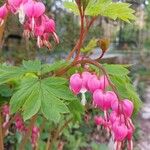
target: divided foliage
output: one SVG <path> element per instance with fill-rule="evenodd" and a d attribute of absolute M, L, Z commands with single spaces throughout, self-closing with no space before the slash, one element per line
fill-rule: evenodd
<path fill-rule="evenodd" d="M 130 22 L 130 20 L 134 20 L 135 18 L 134 13 L 133 15 L 134 11 L 131 7 L 130 9 L 130 4 L 121 2 L 112 2 L 112 0 L 83 0 L 82 4 L 85 9 L 85 15 L 90 16 L 105 16 L 110 18 L 114 20 L 119 19 L 124 20 L 122 21 Z M 69 10 L 78 15 L 79 13 L 77 4 L 76 4 L 74 0 L 74 2 L 70 2 L 66 1 L 64 4 L 65 8 L 69 9 Z"/>
<path fill-rule="evenodd" d="M 60 120 L 61 114 L 66 114 L 71 113 L 72 115 L 76 114 L 76 110 L 70 109 L 72 102 L 79 108 L 79 112 L 83 113 L 82 112 L 82 107 L 80 103 L 78 103 L 78 99 L 72 93 L 68 87 L 66 78 L 56 77 L 46 77 L 42 79 L 41 80 L 41 75 L 43 75 L 47 73 L 49 73 L 66 65 L 64 64 L 67 62 L 63 61 L 57 62 L 53 64 L 45 64 L 43 65 L 40 61 L 37 60 L 33 61 L 23 61 L 23 65 L 19 67 L 15 67 L 6 65 L 0 65 L 0 82 L 1 86 L 5 84 L 4 83 L 8 84 L 18 81 L 16 82 L 20 85 L 16 87 L 16 91 L 13 95 L 10 100 L 11 113 L 21 112 L 25 121 L 29 119 L 36 114 L 39 113 L 43 114 L 48 120 L 52 121 L 57 122 Z M 5 92 L 1 91 L 1 95 Z"/>

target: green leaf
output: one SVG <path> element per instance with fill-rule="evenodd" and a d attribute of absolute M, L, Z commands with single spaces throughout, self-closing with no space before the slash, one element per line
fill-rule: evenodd
<path fill-rule="evenodd" d="M 42 64 L 41 66 L 41 61 L 37 60 L 31 61 L 32 60 L 27 61 L 23 60 L 23 64 L 22 62 L 24 68 L 29 72 L 39 72 L 41 70 Z"/>
<path fill-rule="evenodd" d="M 10 101 L 11 112 L 14 113 L 15 113 L 20 110 L 21 110 L 22 107 L 26 101 L 27 99 L 28 101 L 28 99 L 34 90 L 36 91 L 38 79 L 34 78 L 26 78 L 23 80 L 22 81 L 18 91 L 13 95 Z"/>
<path fill-rule="evenodd" d="M 59 78 L 55 78 L 53 77 L 41 80 L 38 79 L 33 77 L 27 77 L 23 79 L 21 84 L 18 90 L 12 97 L 10 101 L 11 112 L 14 113 L 20 110 L 22 113 L 24 120 L 30 119 L 32 116 L 38 113 L 40 109 L 41 109 L 44 116 L 48 119 L 57 123 L 61 116 L 61 114 L 67 113 L 70 111 L 69 110 L 67 106 L 64 102 L 64 100 L 68 100 L 75 99 L 75 98 L 67 87 L 62 84 L 66 83 L 65 79 Z M 56 82 L 56 83 L 51 82 L 53 78 Z M 59 80 L 61 83 L 58 82 Z"/>
<path fill-rule="evenodd" d="M 68 82 L 67 81 L 65 78 L 59 77 L 50 77 L 45 79 L 44 78 L 44 82 L 48 85 L 50 86 L 53 85 L 62 85 Z"/>
<path fill-rule="evenodd" d="M 66 2 L 68 1 L 64 2 L 64 7 L 66 8 L 75 14 L 77 14 L 78 16 L 79 12 L 78 7 L 75 2 Z"/>
<path fill-rule="evenodd" d="M 61 99 L 68 100 L 72 100 L 77 99 L 72 93 L 68 87 L 64 85 L 51 85 L 53 84 L 50 85 L 48 80 L 50 79 L 51 80 L 50 78 L 48 79 L 49 78 L 45 79 L 44 78 L 43 83 L 48 86 L 51 93 L 52 94 Z"/>
<path fill-rule="evenodd" d="M 42 96 L 40 90 L 40 83 L 39 83 L 35 86 L 36 87 L 32 89 L 32 91 L 28 97 L 23 105 L 22 109 L 23 111 L 23 116 L 24 120 L 28 120 L 29 119 L 38 112 L 41 106 L 41 102 Z"/>
<path fill-rule="evenodd" d="M 131 100 L 134 104 L 134 111 L 136 114 L 139 110 L 141 106 L 141 101 L 138 94 L 137 93 L 135 89 L 131 83 L 129 78 L 126 76 L 111 76 L 111 80 L 114 84 L 116 86 L 117 90 L 119 93 L 122 99 L 127 99 Z"/>
<path fill-rule="evenodd" d="M 86 9 L 86 15 L 93 16 L 97 16 L 99 15 L 108 17 L 115 20 L 118 18 L 124 21 L 129 22 L 131 21 L 129 20 L 135 20 L 135 17 L 133 13 L 134 13 L 134 10 L 130 8 L 130 4 L 126 3 L 118 2 L 112 2 L 112 0 L 99 0 L 95 1 L 91 0 L 90 1 Z"/>
<path fill-rule="evenodd" d="M 42 66 L 42 72 L 41 70 L 42 74 L 43 74 L 57 70 L 62 68 L 63 67 L 67 66 L 68 64 L 69 63 L 63 60 L 61 61 L 59 61 L 52 64 L 46 64 Z"/>
<path fill-rule="evenodd" d="M 113 75 L 120 76 L 129 74 L 129 70 L 127 69 L 125 65 L 110 64 L 105 64 L 102 66 L 104 66 L 108 73 L 108 74 Z"/>
<path fill-rule="evenodd" d="M 70 112 L 71 112 L 74 117 L 75 120 L 81 121 L 81 116 L 84 112 L 84 109 L 80 101 L 78 100 L 75 100 L 71 101 L 71 102 L 68 107 L 69 107 Z"/>
<path fill-rule="evenodd" d="M 91 39 L 89 43 L 88 43 L 86 47 L 82 48 L 81 51 L 82 52 L 86 53 L 91 51 L 96 47 L 97 43 L 97 39 Z"/>
<path fill-rule="evenodd" d="M 2 84 L 4 85 L 0 85 L 0 95 L 3 97 L 8 97 L 12 96 L 12 89 L 6 84 Z"/>
<path fill-rule="evenodd" d="M 45 90 L 44 92 L 43 90 L 43 96 L 44 100 L 42 102 L 42 112 L 47 119 L 52 121 L 57 122 L 59 121 L 62 113 L 68 113 L 69 111 L 66 105 L 60 100 L 54 96 L 53 95 L 52 96 L 50 92 Z"/>
<path fill-rule="evenodd" d="M 23 68 L 15 67 L 6 65 L 0 64 L 0 84 L 6 83 L 22 77 L 26 72 L 25 71 Z"/>

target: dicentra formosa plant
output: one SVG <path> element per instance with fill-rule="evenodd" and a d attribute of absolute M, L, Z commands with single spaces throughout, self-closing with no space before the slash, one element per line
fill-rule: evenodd
<path fill-rule="evenodd" d="M 75 121 L 80 121 L 84 114 L 84 112 L 88 112 L 89 108 L 97 109 L 100 111 L 104 112 L 104 116 L 97 115 L 93 119 L 97 126 L 103 126 L 113 139 L 115 150 L 121 150 L 126 144 L 128 150 L 133 150 L 133 145 L 132 138 L 134 131 L 134 126 L 131 119 L 133 112 L 135 113 L 139 110 L 140 104 L 140 100 L 128 76 L 129 72 L 126 65 L 105 64 L 101 64 L 101 60 L 108 48 L 108 40 L 101 40 L 99 43 L 102 53 L 98 58 L 94 60 L 84 56 L 83 52 L 81 56 L 81 49 L 91 26 L 99 16 L 104 16 L 115 20 L 118 19 L 128 22 L 135 19 L 134 12 L 130 7 L 130 4 L 119 2 L 113 2 L 110 0 L 76 0 L 72 2 L 65 2 L 64 6 L 80 17 L 81 25 L 79 38 L 74 47 L 66 59 L 50 64 L 43 64 L 38 60 L 30 61 L 23 61 L 22 65 L 18 66 L 12 66 L 5 64 L 0 64 L 0 82 L 1 88 L 0 92 L 3 99 L 1 103 L 0 132 L 0 149 L 4 150 L 4 139 L 9 133 L 10 126 L 14 124 L 16 128 L 16 132 L 18 132 L 22 135 L 22 139 L 19 145 L 18 149 L 23 150 L 28 140 L 32 143 L 32 149 L 40 149 L 40 136 L 42 133 L 45 126 L 51 124 L 49 139 L 43 140 L 46 150 L 55 148 L 53 146 L 60 148 L 58 140 L 58 136 L 60 140 L 64 128 L 67 128 L 68 124 Z M 6 2 L 0 9 L 0 24 L 2 25 L 6 19 L 7 15 L 11 13 L 15 15 L 19 15 L 19 20 L 21 24 L 23 24 L 24 31 L 23 35 L 30 40 L 31 37 L 37 39 L 37 44 L 39 48 L 45 46 L 49 48 L 52 47 L 49 40 L 52 35 L 57 44 L 59 40 L 55 32 L 55 24 L 54 20 L 49 18 L 45 13 L 45 6 L 41 1 L 31 0 L 6 0 Z M 92 99 L 87 102 L 85 93 L 91 93 Z M 38 123 L 37 122 L 42 116 L 42 122 Z M 80 104 L 80 92 L 82 100 Z M 88 49 L 88 51 L 93 49 Z"/>

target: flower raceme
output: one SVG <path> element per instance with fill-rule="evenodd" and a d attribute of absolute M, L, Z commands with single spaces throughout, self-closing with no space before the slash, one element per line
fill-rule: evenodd
<path fill-rule="evenodd" d="M 19 20 L 22 25 L 23 23 L 24 30 L 23 34 L 26 38 L 35 37 L 37 38 L 37 44 L 39 48 L 45 46 L 50 49 L 52 47 L 49 41 L 50 37 L 52 36 L 57 44 L 58 42 L 59 44 L 59 39 L 55 31 L 55 24 L 54 20 L 45 15 L 45 6 L 42 2 L 31 0 L 8 0 L 7 5 L 6 3 L 1 7 L 0 8 L 0 25 L 2 25 L 4 23 L 4 19 L 8 13 L 9 12 L 10 12 L 16 15 L 17 13 L 19 16 Z"/>
<path fill-rule="evenodd" d="M 92 93 L 96 90 L 99 89 L 104 90 L 104 80 L 103 81 L 104 77 L 103 76 L 99 78 L 95 75 L 92 74 L 88 72 L 84 72 L 81 74 L 77 73 L 73 74 L 70 78 L 70 88 L 73 92 L 73 93 L 77 95 L 77 94 L 81 93 L 82 94 L 82 98 L 81 102 L 84 106 L 86 103 L 85 93 L 88 91 L 91 93 Z M 108 81 L 106 81 L 107 84 L 105 87 L 108 86 Z M 106 78 L 104 79 L 106 80 Z"/>
<path fill-rule="evenodd" d="M 98 128 L 98 130 L 100 126 L 103 126 L 106 130 L 108 132 L 111 134 L 114 141 L 114 149 L 117 150 L 121 150 L 124 142 L 127 141 L 127 150 L 133 150 L 132 135 L 133 137 L 134 130 L 134 126 L 131 119 L 132 114 L 134 109 L 134 105 L 133 104 L 130 100 L 126 99 L 122 100 L 118 100 L 116 93 L 112 91 L 108 91 L 107 88 L 109 85 L 109 83 L 105 75 L 100 76 L 100 77 L 96 75 L 86 71 L 82 73 L 77 73 L 73 74 L 70 78 L 70 88 L 75 95 L 79 94 L 80 93 L 82 94 L 82 98 L 81 102 L 84 106 L 86 104 L 86 100 L 85 95 L 86 92 L 90 92 L 92 94 L 93 98 L 93 106 L 98 109 L 99 109 L 104 112 L 104 116 L 96 116 L 94 117 L 94 121 Z"/>

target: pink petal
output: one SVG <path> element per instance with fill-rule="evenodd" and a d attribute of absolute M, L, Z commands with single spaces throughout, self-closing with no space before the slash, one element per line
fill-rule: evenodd
<path fill-rule="evenodd" d="M 44 4 L 40 2 L 36 2 L 34 5 L 34 8 L 33 13 L 34 17 L 38 18 L 39 16 L 40 18 L 41 14 L 42 16 L 45 11 L 45 5 Z"/>

